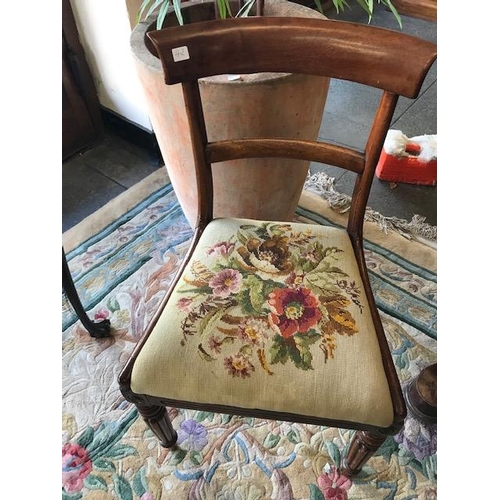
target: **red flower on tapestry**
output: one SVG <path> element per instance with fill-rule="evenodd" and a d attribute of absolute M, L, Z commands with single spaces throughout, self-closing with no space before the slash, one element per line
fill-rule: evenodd
<path fill-rule="evenodd" d="M 85 478 L 92 470 L 92 464 L 87 451 L 79 445 L 67 443 L 62 447 L 62 478 L 63 486 L 67 493 L 74 493 L 80 491 L 83 487 L 83 482 Z"/>
<path fill-rule="evenodd" d="M 296 289 L 288 288 L 277 289 L 270 293 L 268 304 L 271 311 L 270 316 L 270 321 L 279 328 L 280 335 L 284 338 L 288 338 L 297 333 L 305 333 L 311 328 L 316 325 L 321 318 L 322 314 L 318 307 L 319 303 L 318 299 L 313 295 L 312 291 L 306 288 L 300 288 Z"/>
<path fill-rule="evenodd" d="M 184 314 L 181 323 L 183 333 L 182 346 L 191 337 L 199 337 L 198 350 L 204 361 L 223 361 L 225 372 L 233 377 L 243 379 L 251 377 L 259 365 L 266 374 L 273 375 L 272 367 L 280 369 L 289 362 L 302 371 L 313 370 L 321 357 L 318 351 L 323 351 L 325 361 L 333 359 L 336 346 L 334 335 L 351 336 L 358 332 L 355 318 L 347 308 L 357 305 L 361 313 L 360 290 L 343 269 L 342 249 L 326 245 L 322 237 L 313 235 L 311 230 L 284 224 L 262 223 L 255 225 L 248 223 L 239 226 L 237 233 L 229 239 L 213 243 L 206 252 L 209 258 L 193 261 L 188 274 L 184 276 L 185 283 L 177 290 L 184 295 L 176 301 L 178 307 Z"/>

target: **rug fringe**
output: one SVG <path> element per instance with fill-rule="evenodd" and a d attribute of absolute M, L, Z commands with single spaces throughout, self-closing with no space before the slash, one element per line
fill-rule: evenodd
<path fill-rule="evenodd" d="M 397 232 L 408 239 L 435 243 L 437 240 L 437 227 L 429 224 L 425 222 L 425 217 L 415 214 L 410 222 L 401 218 L 385 216 L 367 206 L 364 220 L 374 223 L 386 233 L 390 231 Z M 349 212 L 352 200 L 351 197 L 335 190 L 334 185 L 336 181 L 334 177 L 329 176 L 323 172 L 318 172 L 312 175 L 309 173 L 303 189 L 314 192 L 318 194 L 327 201 L 330 207 L 337 210 L 341 213 Z"/>

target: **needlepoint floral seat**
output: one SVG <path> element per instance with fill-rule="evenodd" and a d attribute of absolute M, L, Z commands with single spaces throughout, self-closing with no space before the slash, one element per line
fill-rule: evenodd
<path fill-rule="evenodd" d="M 406 415 L 406 406 L 371 287 L 363 249 L 363 220 L 375 170 L 399 95 L 415 99 L 425 76 L 436 55 L 436 45 L 397 32 L 368 26 L 317 19 L 263 16 L 202 22 L 149 32 L 150 50 L 161 59 L 166 85 L 181 85 L 189 127 L 196 180 L 198 215 L 191 244 L 179 271 L 119 376 L 120 391 L 128 401 L 132 402 L 164 447 L 175 446 L 178 437 L 166 409 L 172 407 L 351 429 L 355 431 L 342 459 L 342 475 L 356 475 L 388 436 L 400 432 Z M 326 142 L 277 137 L 209 139 L 198 80 L 211 75 L 246 74 L 261 72 L 283 72 L 349 80 L 383 90 L 364 151 Z M 290 158 L 325 163 L 357 174 L 346 229 L 303 223 L 214 217 L 214 183 L 212 163 L 230 169 L 224 162 L 247 158 Z M 282 190 L 287 190 L 286 178 L 282 179 Z"/>
<path fill-rule="evenodd" d="M 339 420 L 355 420 L 375 426 L 388 427 L 393 419 L 393 409 L 378 343 L 349 236 L 344 229 L 296 223 L 259 222 L 241 219 L 222 219 L 211 222 L 206 229 L 147 342 L 137 358 L 132 372 L 131 387 L 135 393 L 159 396 L 174 400 L 216 404 L 255 409 L 261 408 Z"/>

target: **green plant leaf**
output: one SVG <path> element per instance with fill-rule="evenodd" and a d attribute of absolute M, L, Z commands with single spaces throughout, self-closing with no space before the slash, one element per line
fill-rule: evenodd
<path fill-rule="evenodd" d="M 349 276 L 337 266 L 338 259 L 334 257 L 334 253 L 330 252 L 324 257 L 314 269 L 306 269 L 307 273 L 304 280 L 305 284 L 318 293 L 322 294 L 326 294 L 334 288 L 336 288 L 336 281 L 340 278 L 348 278 Z"/>
<path fill-rule="evenodd" d="M 325 500 L 323 494 L 317 485 L 313 484 L 309 484 L 310 500 Z"/>
<path fill-rule="evenodd" d="M 255 0 L 247 0 L 243 5 L 236 15 L 235 17 L 248 17 L 249 13 L 251 9 L 255 3 Z"/>
<path fill-rule="evenodd" d="M 226 19 L 227 15 L 227 6 L 225 1 L 223 0 L 217 0 L 217 5 L 220 19 Z"/>
<path fill-rule="evenodd" d="M 270 363 L 274 364 L 278 363 L 285 364 L 289 358 L 289 353 L 287 347 L 284 343 L 282 338 L 277 335 L 273 338 L 273 342 L 274 341 L 269 350 L 270 358 Z"/>
<path fill-rule="evenodd" d="M 257 312 L 254 310 L 250 296 L 250 291 L 246 288 L 239 292 L 239 293 L 237 297 L 238 302 L 244 314 L 249 315 L 255 315 Z"/>
<path fill-rule="evenodd" d="M 136 19 L 136 23 L 139 23 L 145 10 L 150 3 L 151 0 L 143 0 L 143 1 L 137 14 Z"/>
<path fill-rule="evenodd" d="M 83 493 L 80 492 L 75 494 L 69 495 L 66 491 L 62 490 L 62 500 L 79 500 L 82 498 L 83 494 Z"/>
<path fill-rule="evenodd" d="M 392 3 L 391 0 L 381 0 L 381 2 L 389 8 L 396 19 L 400 28 L 402 29 L 402 21 L 400 16 L 396 9 Z"/>
<path fill-rule="evenodd" d="M 166 0 L 155 0 L 153 4 L 150 7 L 144 17 L 146 20 L 159 6 Z"/>
<path fill-rule="evenodd" d="M 323 13 L 323 8 L 320 0 L 314 0 L 315 4 L 317 8 L 320 13 Z"/>
<path fill-rule="evenodd" d="M 240 353 L 247 356 L 251 356 L 253 352 L 252 348 L 250 345 L 246 344 L 239 349 L 239 353 Z"/>
<path fill-rule="evenodd" d="M 339 12 L 343 12 L 345 7 L 347 6 L 349 9 L 350 7 L 346 0 L 333 0 L 333 3 L 336 9 L 337 14 L 339 14 Z"/>
<path fill-rule="evenodd" d="M 249 295 L 250 301 L 254 310 L 258 313 L 260 313 L 265 300 L 263 293 L 263 281 L 255 275 L 250 275 L 246 278 L 245 283 L 249 291 Z"/>
<path fill-rule="evenodd" d="M 168 9 L 170 5 L 170 0 L 164 0 L 164 2 L 160 8 L 158 13 L 157 24 L 157 29 L 161 29 L 163 25 L 164 20 L 168 12 Z"/>
<path fill-rule="evenodd" d="M 189 458 L 194 465 L 200 465 L 203 461 L 203 455 L 198 451 L 194 451 L 194 450 L 189 452 Z"/>
<path fill-rule="evenodd" d="M 290 442 L 294 444 L 298 444 L 300 441 L 300 437 L 298 433 L 293 429 L 292 429 L 287 433 L 287 437 Z"/>
<path fill-rule="evenodd" d="M 373 3 L 369 0 L 357 0 L 357 2 L 363 9 L 368 15 L 368 23 L 370 23 L 372 17 L 373 11 Z M 371 9 L 370 6 L 370 2 L 371 4 Z"/>
<path fill-rule="evenodd" d="M 176 16 L 178 21 L 181 26 L 184 24 L 181 11 L 181 0 L 173 0 L 173 5 Z"/>
<path fill-rule="evenodd" d="M 129 445 L 118 444 L 111 448 L 107 453 L 107 457 L 119 460 L 131 455 L 138 455 L 137 450 L 133 447 Z"/>
<path fill-rule="evenodd" d="M 113 462 L 104 458 L 97 458 L 97 459 L 93 461 L 93 468 L 98 471 L 108 472 L 112 472 L 116 471 L 116 468 Z"/>
<path fill-rule="evenodd" d="M 107 307 L 111 313 L 112 312 L 118 311 L 120 310 L 120 306 L 118 302 L 115 298 L 110 298 L 107 302 Z"/>
<path fill-rule="evenodd" d="M 356 474 L 356 480 L 371 480 L 376 478 L 378 474 L 378 472 L 375 468 L 365 464 L 362 468 L 361 471 Z"/>
<path fill-rule="evenodd" d="M 310 346 L 316 342 L 321 338 L 321 334 L 310 331 L 309 332 L 295 335 L 294 337 L 295 341 L 295 345 L 300 356 L 300 362 L 294 364 L 304 370 L 312 370 L 312 356 Z"/>
<path fill-rule="evenodd" d="M 389 435 L 382 444 L 376 451 L 373 455 L 377 456 L 381 455 L 385 461 L 389 463 L 392 454 L 398 451 L 399 446 L 393 437 Z"/>
<path fill-rule="evenodd" d="M 120 475 L 114 474 L 113 477 L 115 492 L 119 500 L 133 500 L 133 496 L 132 489 L 127 479 Z"/>
<path fill-rule="evenodd" d="M 266 437 L 263 443 L 263 446 L 269 449 L 270 449 L 276 446 L 280 441 L 280 435 L 274 434 L 271 431 Z"/>
<path fill-rule="evenodd" d="M 295 342 L 299 350 L 303 347 L 307 347 L 311 345 L 320 340 L 322 336 L 318 333 L 313 330 L 309 330 L 309 331 L 303 334 L 298 334 L 294 336 Z"/>
<path fill-rule="evenodd" d="M 338 466 L 341 464 L 341 454 L 339 449 L 335 444 L 333 441 L 326 441 L 325 444 L 329 455 L 333 462 L 334 463 Z"/>
<path fill-rule="evenodd" d="M 421 462 L 423 474 L 428 478 L 432 480 L 436 479 L 437 473 L 437 465 L 436 454 L 431 456 L 427 456 L 423 458 Z"/>
<path fill-rule="evenodd" d="M 206 361 L 211 362 L 215 360 L 204 348 L 202 344 L 200 343 L 198 346 L 198 353 L 203 360 Z"/>
<path fill-rule="evenodd" d="M 202 411 L 197 411 L 194 416 L 194 420 L 195 420 L 198 422 L 202 422 L 207 419 L 213 420 L 213 416 L 214 416 L 212 412 Z"/>
<path fill-rule="evenodd" d="M 293 338 L 295 338 L 296 342 L 294 346 L 290 345 L 287 345 L 290 356 L 296 367 L 300 368 L 304 370 L 309 370 L 313 369 L 312 364 L 312 355 L 310 351 L 309 346 L 307 343 L 302 344 L 297 341 L 298 334 Z"/>
<path fill-rule="evenodd" d="M 89 474 L 85 479 L 84 482 L 84 486 L 92 490 L 102 490 L 107 491 L 107 485 L 105 480 L 101 477 L 93 474 Z"/>
<path fill-rule="evenodd" d="M 172 455 L 169 461 L 169 465 L 177 465 L 182 462 L 187 454 L 187 451 L 182 449 L 177 449 Z"/>
<path fill-rule="evenodd" d="M 228 423 L 232 419 L 232 415 L 226 414 L 222 414 L 221 417 L 221 424 L 224 425 Z"/>
<path fill-rule="evenodd" d="M 142 466 L 137 473 L 134 478 L 132 484 L 132 488 L 135 493 L 139 498 L 143 496 L 148 490 L 145 471 L 145 466 Z"/>
<path fill-rule="evenodd" d="M 284 288 L 287 286 L 283 284 L 272 280 L 267 280 L 263 282 L 263 287 L 262 292 L 265 299 L 267 300 L 268 297 L 270 293 L 277 289 Z"/>
<path fill-rule="evenodd" d="M 83 448 L 87 449 L 93 441 L 95 432 L 93 428 L 89 427 L 87 427 L 83 433 L 81 435 L 76 441 L 77 444 Z"/>

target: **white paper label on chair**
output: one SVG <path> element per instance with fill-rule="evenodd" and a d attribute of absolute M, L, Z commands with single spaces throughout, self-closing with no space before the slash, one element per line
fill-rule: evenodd
<path fill-rule="evenodd" d="M 190 59 L 189 52 L 187 46 L 183 46 L 181 47 L 173 48 L 172 51 L 173 58 L 174 62 L 177 62 L 186 60 Z"/>

